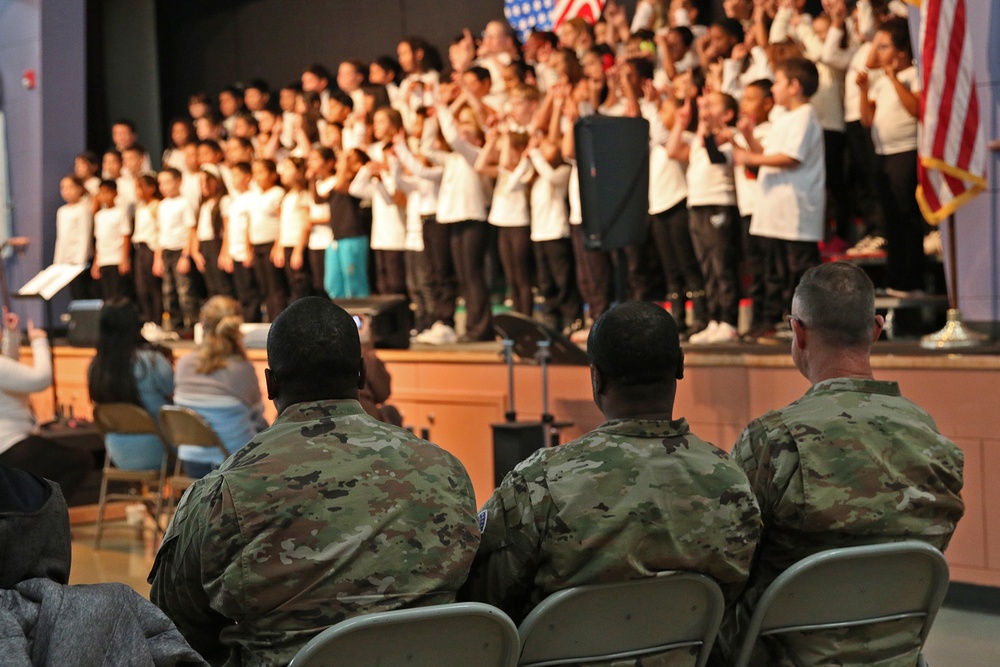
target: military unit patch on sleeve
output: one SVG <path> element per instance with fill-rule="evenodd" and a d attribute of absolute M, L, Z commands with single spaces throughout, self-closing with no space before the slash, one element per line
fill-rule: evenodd
<path fill-rule="evenodd" d="M 480 531 L 481 533 L 485 532 L 486 527 L 488 518 L 488 511 L 485 509 L 479 513 L 478 518 Z"/>

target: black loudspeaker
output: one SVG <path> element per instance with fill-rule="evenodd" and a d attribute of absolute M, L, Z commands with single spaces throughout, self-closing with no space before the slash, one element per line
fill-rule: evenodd
<path fill-rule="evenodd" d="M 590 249 L 608 250 L 641 244 L 645 241 L 645 222 L 648 212 L 649 166 L 649 122 L 642 118 L 621 118 L 592 115 L 581 119 L 575 124 L 574 131 L 579 178 L 585 242 Z"/>
<path fill-rule="evenodd" d="M 352 315 L 366 315 L 370 321 L 372 339 L 376 348 L 391 349 L 408 349 L 410 342 L 410 332 L 412 325 L 412 316 L 407 298 L 399 295 L 379 295 L 365 298 L 348 298 L 336 299 L 332 301 Z"/>
<path fill-rule="evenodd" d="M 63 316 L 64 320 L 68 320 L 68 326 L 67 339 L 70 345 L 76 347 L 96 347 L 99 335 L 99 328 L 100 312 L 103 306 L 103 300 L 96 299 L 94 300 L 78 300 L 70 302 L 67 315 Z"/>
<path fill-rule="evenodd" d="M 539 422 L 516 422 L 512 423 L 493 424 L 493 453 L 495 486 L 499 486 L 508 472 L 512 470 L 521 462 L 537 450 L 546 445 L 545 434 L 550 425 Z"/>

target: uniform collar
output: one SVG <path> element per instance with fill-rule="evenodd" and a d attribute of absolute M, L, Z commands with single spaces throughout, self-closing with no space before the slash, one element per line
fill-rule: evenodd
<path fill-rule="evenodd" d="M 623 419 L 607 421 L 595 430 L 601 433 L 612 435 L 619 435 L 644 438 L 655 438 L 678 437 L 690 434 L 690 429 L 686 419 L 681 418 L 674 420 L 655 420 Z"/>
<path fill-rule="evenodd" d="M 893 396 L 900 396 L 901 394 L 898 383 L 890 381 L 881 381 L 869 379 L 845 378 L 831 378 L 816 383 L 805 393 L 809 395 L 830 392 L 839 392 L 848 391 L 872 394 L 879 394 Z"/>
<path fill-rule="evenodd" d="M 357 400 L 349 399 L 335 400 L 314 401 L 297 403 L 287 407 L 275 421 L 275 425 L 286 422 L 290 423 L 308 421 L 325 418 L 341 417 L 354 415 L 367 414 Z"/>

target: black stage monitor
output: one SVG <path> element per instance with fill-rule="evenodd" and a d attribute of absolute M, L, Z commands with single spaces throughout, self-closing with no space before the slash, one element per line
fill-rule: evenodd
<path fill-rule="evenodd" d="M 364 315 L 370 317 L 372 338 L 376 348 L 409 349 L 410 330 L 413 322 L 408 299 L 401 295 L 377 295 L 363 298 L 337 298 L 332 301 L 343 308 L 352 315 Z"/>
<path fill-rule="evenodd" d="M 648 212 L 649 166 L 649 124 L 644 118 L 623 118 L 592 115 L 579 119 L 574 128 L 583 220 L 583 228 L 586 245 L 591 249 L 610 250 L 643 243 L 645 239 L 645 222 Z"/>

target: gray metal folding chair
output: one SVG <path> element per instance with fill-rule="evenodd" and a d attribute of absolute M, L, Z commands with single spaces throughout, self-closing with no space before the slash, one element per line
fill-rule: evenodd
<path fill-rule="evenodd" d="M 581 586 L 560 591 L 548 597 L 528 615 L 519 629 L 522 647 L 518 666 L 537 667 L 637 658 L 662 654 L 676 650 L 697 651 L 697 667 L 705 665 L 720 625 L 724 608 L 724 599 L 718 585 L 707 576 L 684 572 L 664 572 L 655 577 L 618 583 Z"/>
<path fill-rule="evenodd" d="M 126 470 L 115 467 L 106 453 L 103 471 L 96 525 L 95 548 L 100 548 L 107 500 L 141 500 L 153 517 L 159 532 L 163 493 L 170 449 L 165 443 L 160 469 L 140 470 Z M 156 423 L 142 407 L 127 403 L 95 404 L 93 413 L 94 423 L 103 438 L 110 434 L 155 435 L 163 440 Z M 108 493 L 108 482 L 127 483 L 130 487 L 130 493 Z"/>
<path fill-rule="evenodd" d="M 821 552 L 800 561 L 777 577 L 763 594 L 750 621 L 735 667 L 747 667 L 758 638 L 793 632 L 850 628 L 903 619 L 921 619 L 920 643 L 922 647 L 948 587 L 949 571 L 943 555 L 934 547 L 919 541 L 900 542 L 834 549 Z"/>
<path fill-rule="evenodd" d="M 175 451 L 181 445 L 192 446 L 219 450 L 225 460 L 229 455 L 219 437 L 201 415 L 186 407 L 167 405 L 160 409 L 160 425 L 166 441 Z M 168 513 L 172 510 L 177 494 L 182 493 L 197 480 L 182 474 L 182 460 L 177 456 L 172 476 L 169 478 Z"/>
<path fill-rule="evenodd" d="M 499 609 L 480 603 L 455 603 L 449 604 L 369 614 L 348 619 L 323 631 L 300 650 L 288 667 L 440 667 L 447 666 L 512 667 L 516 665 L 518 650 L 517 630 L 512 621 Z"/>

